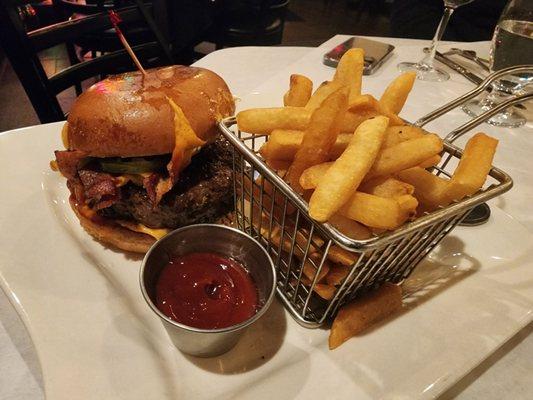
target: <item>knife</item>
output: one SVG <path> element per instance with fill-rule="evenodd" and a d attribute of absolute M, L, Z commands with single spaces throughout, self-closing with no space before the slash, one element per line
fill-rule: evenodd
<path fill-rule="evenodd" d="M 471 72 L 459 64 L 455 62 L 441 53 L 436 51 L 435 55 L 435 59 L 453 70 L 457 72 L 478 86 L 485 79 Z M 525 105 L 520 104 L 513 106 L 521 109 L 525 109 Z M 489 86 L 486 90 L 490 92 L 492 91 L 492 87 Z M 425 53 L 429 52 L 429 48 L 425 47 L 424 50 Z M 513 92 L 505 92 L 513 96 Z"/>
<path fill-rule="evenodd" d="M 435 59 L 455 71 L 464 76 L 464 77 L 477 85 L 479 85 L 484 79 L 469 71 L 464 67 L 445 56 L 441 53 L 437 51 L 435 55 Z M 428 48 L 424 48 L 424 52 L 428 53 L 429 49 Z"/>

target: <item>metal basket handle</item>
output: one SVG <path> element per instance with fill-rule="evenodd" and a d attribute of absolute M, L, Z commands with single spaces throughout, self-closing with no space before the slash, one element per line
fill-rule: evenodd
<path fill-rule="evenodd" d="M 463 95 L 452 101 L 427 114 L 415 122 L 414 125 L 421 127 L 461 105 L 480 94 L 496 80 L 502 77 L 510 74 L 525 73 L 533 73 L 533 65 L 523 65 L 503 69 L 493 73 L 486 77 L 477 87 Z M 533 99 L 533 93 L 527 93 L 520 96 L 514 96 L 495 107 L 478 116 L 450 132 L 444 140 L 451 143 L 475 127 L 489 119 L 496 114 L 509 107 Z"/>

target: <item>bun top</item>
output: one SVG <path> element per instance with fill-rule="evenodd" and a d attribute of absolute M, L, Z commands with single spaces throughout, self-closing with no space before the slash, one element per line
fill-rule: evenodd
<path fill-rule="evenodd" d="M 196 135 L 203 140 L 212 141 L 217 134 L 216 124 L 219 119 L 233 114 L 235 110 L 234 100 L 224 80 L 213 72 L 203 68 L 180 66 L 171 66 L 162 68 L 148 69 L 146 78 L 138 71 L 112 76 L 93 85 L 77 99 L 67 119 L 68 129 L 67 136 L 68 148 L 84 151 L 94 157 L 125 157 L 144 156 L 171 153 L 174 148 L 175 137 L 174 126 L 174 113 L 166 97 L 171 98 L 183 111 Z"/>

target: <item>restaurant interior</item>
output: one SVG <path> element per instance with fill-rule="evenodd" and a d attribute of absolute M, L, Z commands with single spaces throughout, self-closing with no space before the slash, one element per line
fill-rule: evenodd
<path fill-rule="evenodd" d="M 0 302 L 0 400 L 183 399 L 533 399 L 533 0 L 0 0 Z"/>

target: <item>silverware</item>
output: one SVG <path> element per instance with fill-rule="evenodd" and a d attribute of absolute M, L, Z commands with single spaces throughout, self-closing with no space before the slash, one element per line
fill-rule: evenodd
<path fill-rule="evenodd" d="M 489 66 L 489 61 L 485 59 L 478 57 L 476 52 L 472 50 L 466 50 L 457 48 L 453 48 L 448 51 L 442 54 L 445 56 L 458 55 L 469 60 L 473 61 L 481 67 L 485 72 L 490 72 Z"/>
<path fill-rule="evenodd" d="M 221 225 L 205 224 L 197 224 L 175 230 L 156 242 L 147 253 L 143 261 L 140 272 L 140 284 L 143 297 L 151 309 L 160 319 L 174 345 L 183 352 L 192 355 L 202 357 L 210 357 L 222 354 L 230 350 L 237 342 L 247 327 L 259 319 L 268 309 L 273 299 L 276 286 L 276 272 L 271 258 L 262 246 L 254 239 L 248 235 L 236 229 Z M 233 326 L 217 329 L 202 329 L 188 326 L 177 322 L 164 315 L 155 305 L 155 287 L 160 273 L 172 257 L 195 252 L 207 252 L 216 253 L 228 258 L 234 259 L 246 267 L 257 287 L 259 303 L 257 313 L 247 320 Z"/>
<path fill-rule="evenodd" d="M 437 51 L 435 55 L 436 60 L 437 60 L 448 67 L 464 76 L 465 78 L 478 85 L 483 82 L 483 78 L 482 78 L 468 70 L 464 67 L 450 59 L 443 54 Z M 424 48 L 424 52 L 428 53 L 429 49 L 428 48 Z"/>
<path fill-rule="evenodd" d="M 457 63 L 449 58 L 444 54 L 437 51 L 435 55 L 435 59 L 455 71 L 462 75 L 467 79 L 479 86 L 485 79 L 470 71 L 461 65 Z M 514 96 L 515 94 L 504 86 L 500 89 L 508 94 Z M 521 104 L 516 104 L 514 107 L 524 110 L 525 106 Z M 427 47 L 422 50 L 426 53 L 430 50 Z M 492 91 L 492 87 L 487 87 L 486 90 L 490 92 Z"/>

